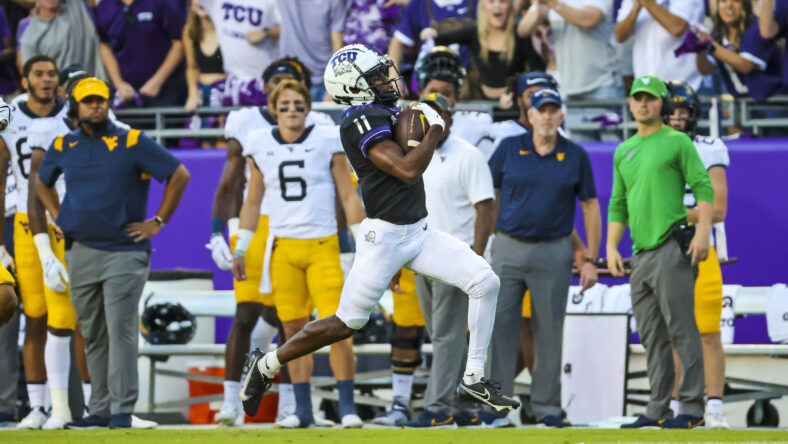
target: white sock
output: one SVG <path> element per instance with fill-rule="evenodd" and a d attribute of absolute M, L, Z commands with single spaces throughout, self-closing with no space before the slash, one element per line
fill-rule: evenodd
<path fill-rule="evenodd" d="M 89 404 L 92 391 L 92 390 L 90 382 L 82 382 L 81 387 L 82 385 L 82 394 L 83 392 L 84 404 L 86 408 Z M 85 411 L 85 416 L 87 416 L 89 412 Z"/>
<path fill-rule="evenodd" d="M 674 417 L 678 416 L 679 414 L 679 401 L 675 399 L 672 399 L 669 405 L 670 409 L 673 413 Z"/>
<path fill-rule="evenodd" d="M 722 409 L 723 403 L 721 399 L 708 399 L 706 406 L 706 412 L 712 414 L 722 414 Z"/>
<path fill-rule="evenodd" d="M 239 395 L 241 384 L 240 382 L 236 381 L 225 380 L 223 383 L 224 389 L 224 403 L 234 405 L 240 405 L 240 400 Z"/>
<path fill-rule="evenodd" d="M 258 363 L 258 368 L 260 372 L 269 378 L 273 379 L 277 372 L 281 369 L 282 365 L 279 361 L 276 355 L 276 350 L 275 350 L 265 354 L 265 355 Z"/>
<path fill-rule="evenodd" d="M 278 333 L 278 329 L 274 326 L 268 323 L 261 318 L 259 318 L 251 335 L 250 346 L 250 351 L 259 348 L 265 352 L 271 346 L 273 338 Z"/>
<path fill-rule="evenodd" d="M 392 373 L 392 386 L 394 399 L 395 398 L 399 397 L 405 400 L 405 402 L 409 402 L 411 398 L 412 386 L 414 378 L 414 374 L 404 374 Z"/>
<path fill-rule="evenodd" d="M 44 399 L 44 406 L 46 413 L 50 412 L 52 406 L 50 392 L 48 384 L 45 384 Z"/>
<path fill-rule="evenodd" d="M 479 381 L 484 375 L 485 362 L 494 324 L 498 293 L 500 286 L 500 281 L 494 273 L 490 272 L 482 279 L 470 287 L 467 292 L 469 299 L 468 313 L 469 345 L 464 379 L 465 383 L 474 383 Z"/>
<path fill-rule="evenodd" d="M 31 409 L 42 408 L 46 408 L 46 403 L 45 399 L 47 390 L 46 383 L 27 383 L 27 387 L 29 402 Z"/>
<path fill-rule="evenodd" d="M 44 358 L 49 388 L 56 389 L 68 388 L 69 371 L 71 363 L 70 358 L 70 349 L 71 337 L 56 336 L 48 331 Z"/>
<path fill-rule="evenodd" d="M 68 401 L 68 388 L 50 388 L 50 392 L 52 401 L 51 417 L 62 418 L 70 422 L 72 418 Z"/>
<path fill-rule="evenodd" d="M 279 386 L 278 413 L 283 413 L 287 415 L 294 414 L 295 410 L 295 397 L 293 388 L 293 384 L 284 384 L 280 383 Z"/>

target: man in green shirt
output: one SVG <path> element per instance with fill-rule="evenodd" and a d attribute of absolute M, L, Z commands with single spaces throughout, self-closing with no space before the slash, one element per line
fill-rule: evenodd
<path fill-rule="evenodd" d="M 636 134 L 618 146 L 614 156 L 614 180 L 608 215 L 607 258 L 609 268 L 614 276 L 624 276 L 623 261 L 617 249 L 625 228 L 629 223 L 633 246 L 631 285 L 632 306 L 647 358 L 647 368 L 651 392 L 645 415 L 622 428 L 657 426 L 665 428 L 692 428 L 703 424 L 704 390 L 703 357 L 700 337 L 694 316 L 694 285 L 698 263 L 708 257 L 714 192 L 707 172 L 690 138 L 664 124 L 661 116 L 668 89 L 662 81 L 652 76 L 644 76 L 635 80 L 630 93 L 629 106 L 639 128 Z M 669 406 L 674 378 L 673 348 L 677 353 L 685 372 L 679 390 L 680 414 L 673 419 Z M 683 203 L 686 183 L 697 197 L 699 218 L 696 227 L 687 227 L 687 210 Z"/>

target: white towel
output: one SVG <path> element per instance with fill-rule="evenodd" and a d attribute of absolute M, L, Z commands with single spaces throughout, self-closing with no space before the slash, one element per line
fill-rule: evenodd
<path fill-rule="evenodd" d="M 788 287 L 784 284 L 776 284 L 772 286 L 767 295 L 765 311 L 766 315 L 768 333 L 772 342 L 788 342 Z"/>
<path fill-rule="evenodd" d="M 259 289 L 260 293 L 267 294 L 272 292 L 270 265 L 270 261 L 275 237 L 273 232 L 269 230 L 269 234 L 266 240 L 266 246 L 262 268 L 262 275 Z"/>
<path fill-rule="evenodd" d="M 723 344 L 732 344 L 734 340 L 735 299 L 742 285 L 723 285 L 722 293 L 723 293 L 722 309 L 721 314 L 721 340 Z"/>

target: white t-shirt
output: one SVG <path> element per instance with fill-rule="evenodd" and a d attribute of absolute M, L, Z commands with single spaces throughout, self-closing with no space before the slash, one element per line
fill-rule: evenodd
<path fill-rule="evenodd" d="M 278 128 L 257 129 L 248 135 L 244 150 L 244 156 L 251 156 L 264 177 L 265 193 L 263 199 L 268 210 L 270 231 L 275 236 L 284 238 L 303 239 L 314 239 L 338 233 L 335 212 L 335 185 L 331 170 L 331 160 L 336 153 L 345 154 L 341 144 L 338 126 L 315 125 L 306 128 L 308 133 L 295 143 L 287 143 L 279 138 Z"/>
<path fill-rule="evenodd" d="M 28 188 L 28 180 L 30 172 L 32 152 L 31 146 L 28 139 L 30 135 L 29 130 L 35 120 L 45 118 L 34 115 L 27 107 L 26 101 L 11 105 L 13 116 L 12 122 L 8 129 L 0 134 L 4 141 L 10 153 L 10 160 L 17 189 L 17 212 L 27 214 Z M 63 106 L 53 117 L 63 120 L 67 114 L 67 106 Z"/>
<path fill-rule="evenodd" d="M 246 39 L 247 32 L 272 27 L 280 24 L 280 17 L 275 0 L 198 0 L 209 13 L 215 27 L 222 55 L 223 65 L 225 73 L 241 78 L 251 78 L 260 77 L 265 69 L 270 63 L 279 58 L 279 43 L 277 39 L 267 38 L 256 45 L 250 44 Z"/>
<path fill-rule="evenodd" d="M 635 77 L 646 75 L 651 75 L 667 81 L 672 80 L 680 80 L 686 82 L 697 90 L 700 85 L 702 78 L 696 67 L 695 60 L 695 54 L 685 54 L 677 58 L 674 54 L 674 50 L 680 46 L 684 36 L 674 37 L 658 23 L 644 7 L 640 11 L 636 21 L 633 48 L 633 69 Z M 657 0 L 658 4 L 673 14 L 682 18 L 690 25 L 703 23 L 704 14 L 704 5 L 702 0 Z M 618 13 L 617 22 L 623 21 L 632 10 L 633 0 L 623 0 Z"/>
<path fill-rule="evenodd" d="M 476 214 L 474 205 L 482 201 L 494 198 L 494 193 L 491 173 L 484 156 L 480 151 L 468 142 L 451 133 L 442 146 L 437 149 L 423 176 L 426 206 L 428 211 L 427 220 L 436 229 L 446 232 L 471 245 L 474 237 L 474 226 Z"/>
<path fill-rule="evenodd" d="M 562 93 L 568 95 L 582 94 L 604 86 L 612 85 L 614 81 L 615 59 L 611 39 L 614 32 L 613 9 L 613 2 L 609 0 L 563 0 L 566 6 L 581 10 L 589 6 L 597 8 L 604 14 L 604 18 L 589 32 L 569 23 L 558 13 L 552 9 L 548 12 L 548 18 L 553 34 L 555 46 L 554 50 L 558 67 Z"/>

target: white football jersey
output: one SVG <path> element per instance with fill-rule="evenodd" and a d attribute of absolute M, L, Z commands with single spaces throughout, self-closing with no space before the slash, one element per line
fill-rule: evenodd
<path fill-rule="evenodd" d="M 693 142 L 700 157 L 704 165 L 707 170 L 715 166 L 721 166 L 726 169 L 729 165 L 730 161 L 727 147 L 721 139 L 702 136 L 695 136 Z M 715 223 L 710 238 L 710 244 L 724 249 L 723 257 L 727 258 L 727 246 L 721 237 L 715 240 L 715 231 L 720 237 L 720 229 L 724 230 L 724 222 Z M 692 208 L 696 206 L 697 202 L 693 193 L 689 186 L 685 184 L 685 192 L 684 203 L 688 208 Z"/>
<path fill-rule="evenodd" d="M 44 118 L 36 119 L 30 126 L 28 130 L 28 144 L 31 149 L 39 149 L 48 150 L 54 140 L 59 136 L 70 132 L 71 130 L 63 118 L 48 117 Z M 65 194 L 65 175 L 60 175 L 55 183 L 55 187 L 61 203 Z"/>
<path fill-rule="evenodd" d="M 28 181 L 30 170 L 32 151 L 28 141 L 30 135 L 29 130 L 35 120 L 43 118 L 34 114 L 27 106 L 27 102 L 11 105 L 13 119 L 9 128 L 0 134 L 4 141 L 10 153 L 13 172 L 17 188 L 17 212 L 27 214 L 28 189 Z M 61 119 L 66 118 L 67 108 L 60 102 L 48 117 L 52 117 Z"/>
<path fill-rule="evenodd" d="M 453 122 L 451 128 L 451 133 L 458 136 L 476 147 L 484 153 L 485 159 L 489 159 L 492 153 L 492 147 L 495 136 L 492 130 L 494 126 L 491 114 L 472 111 L 457 111 L 452 116 Z"/>
<path fill-rule="evenodd" d="M 280 138 L 278 128 L 256 130 L 249 134 L 244 149 L 244 155 L 251 157 L 264 176 L 265 193 L 263 199 L 269 215 L 269 229 L 274 236 L 285 238 L 310 239 L 323 237 L 338 233 L 335 214 L 335 185 L 331 171 L 331 160 L 336 153 L 344 153 L 340 140 L 339 130 L 337 126 L 314 125 L 308 127 L 304 135 L 295 143 L 286 143 Z"/>
<path fill-rule="evenodd" d="M 267 111 L 267 106 L 255 107 L 244 107 L 230 112 L 227 117 L 224 128 L 224 134 L 226 139 L 236 139 L 245 151 L 245 142 L 248 135 L 252 132 L 259 129 L 266 129 L 277 125 L 276 121 Z M 315 125 L 335 125 L 334 121 L 328 114 L 317 111 L 311 111 L 307 114 L 306 121 L 306 126 Z M 246 179 L 243 195 L 245 200 L 248 189 L 248 180 L 250 175 L 248 166 L 245 165 L 244 173 Z M 265 199 L 261 208 L 261 214 L 268 215 Z"/>

